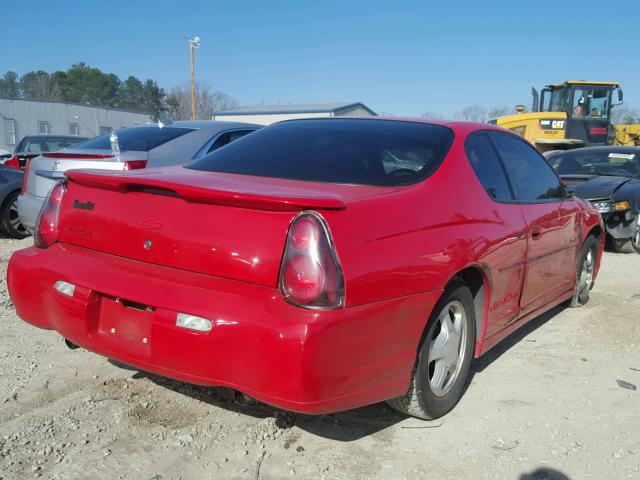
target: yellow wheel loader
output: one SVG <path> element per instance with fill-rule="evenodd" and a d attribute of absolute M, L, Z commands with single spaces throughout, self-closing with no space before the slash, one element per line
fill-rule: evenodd
<path fill-rule="evenodd" d="M 640 146 L 640 124 L 619 124 L 614 126 L 615 132 L 615 136 L 613 144 L 616 145 Z"/>
<path fill-rule="evenodd" d="M 613 144 L 616 132 L 611 123 L 611 108 L 622 103 L 623 95 L 618 82 L 573 80 L 560 83 L 547 85 L 540 93 L 532 87 L 533 104 L 532 113 L 523 113 L 524 107 L 520 106 L 515 109 L 521 113 L 490 119 L 490 123 L 512 130 L 531 142 L 539 151 L 562 150 L 585 146 Z M 613 103 L 613 93 L 616 92 L 617 103 Z"/>

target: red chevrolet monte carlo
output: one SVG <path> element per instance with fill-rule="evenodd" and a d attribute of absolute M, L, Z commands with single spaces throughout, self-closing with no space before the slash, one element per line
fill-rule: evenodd
<path fill-rule="evenodd" d="M 228 386 L 274 406 L 314 414 L 338 411 L 386 400 L 397 410 L 428 420 L 451 411 L 462 395 L 472 361 L 529 320 L 559 303 L 585 304 L 597 273 L 604 239 L 600 216 L 588 203 L 568 195 L 553 170 L 536 150 L 516 135 L 489 125 L 454 123 L 433 124 L 414 119 L 333 119 L 294 120 L 269 126 L 185 166 L 132 171 L 74 171 L 54 187 L 40 215 L 34 246 L 14 253 L 8 269 L 8 286 L 19 317 L 36 326 L 57 331 L 71 343 L 147 371 L 195 384 Z"/>

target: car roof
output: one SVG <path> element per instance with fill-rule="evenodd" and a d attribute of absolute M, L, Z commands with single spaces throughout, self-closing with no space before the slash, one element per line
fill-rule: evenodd
<path fill-rule="evenodd" d="M 339 116 L 337 117 L 306 118 L 286 120 L 272 124 L 285 123 L 303 121 L 330 121 L 349 120 L 376 121 L 387 121 L 406 122 L 445 126 L 455 130 L 456 133 L 464 134 L 479 130 L 491 130 L 510 133 L 517 136 L 513 131 L 488 123 L 472 122 L 465 122 L 457 120 L 449 120 L 409 117 L 379 116 Z"/>
<path fill-rule="evenodd" d="M 197 120 L 193 121 L 172 121 L 171 123 L 167 122 L 165 125 L 166 127 L 195 129 L 202 130 L 207 130 L 213 132 L 224 130 L 240 128 L 250 128 L 263 127 L 263 125 L 241 122 L 233 122 L 210 120 Z M 139 125 L 125 128 L 138 128 L 159 126 L 159 123 L 148 123 L 150 124 Z"/>

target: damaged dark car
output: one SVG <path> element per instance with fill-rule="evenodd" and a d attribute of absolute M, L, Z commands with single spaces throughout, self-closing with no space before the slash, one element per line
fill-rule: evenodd
<path fill-rule="evenodd" d="M 564 151 L 550 152 L 547 159 L 567 186 L 570 192 L 592 203 L 602 215 L 608 235 L 615 250 L 622 253 L 640 253 L 640 147 L 597 146 Z"/>

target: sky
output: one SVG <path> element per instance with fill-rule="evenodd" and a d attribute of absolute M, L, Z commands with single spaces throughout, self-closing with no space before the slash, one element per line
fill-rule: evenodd
<path fill-rule="evenodd" d="M 640 1 L 579 1 L 545 2 L 521 0 L 431 1 L 270 0 L 182 1 L 172 0 L 46 1 L 22 0 L 3 7 L 0 75 L 9 69 L 21 74 L 34 70 L 65 70 L 79 60 L 124 79 L 131 74 L 141 79 L 152 78 L 166 89 L 189 82 L 188 45 L 183 35 L 200 35 L 202 47 L 196 51 L 196 79 L 237 99 L 242 105 L 341 102 L 362 102 L 379 113 L 416 117 L 426 111 L 451 116 L 466 105 L 478 104 L 488 107 L 531 103 L 530 88 L 571 79 L 610 80 L 622 82 L 626 106 L 640 108 Z"/>

